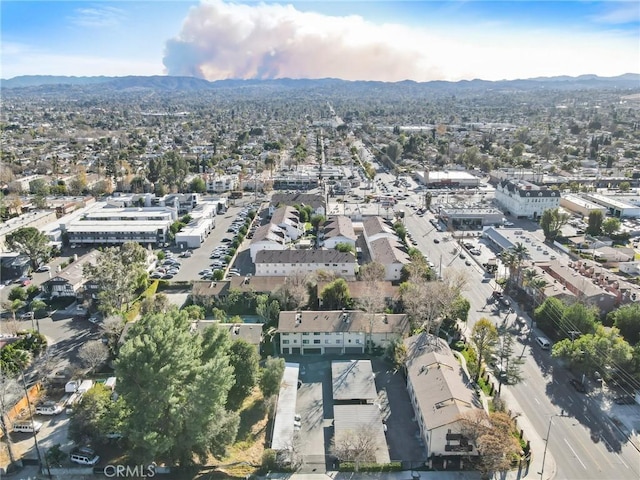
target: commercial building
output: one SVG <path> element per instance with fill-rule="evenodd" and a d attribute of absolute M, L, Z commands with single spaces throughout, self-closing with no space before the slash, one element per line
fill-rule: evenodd
<path fill-rule="evenodd" d="M 30 227 L 38 228 L 39 229 L 56 220 L 57 218 L 55 211 L 33 211 L 24 213 L 16 217 L 7 220 L 0 225 L 0 252 L 9 252 L 5 244 L 6 236 L 21 228 Z"/>
<path fill-rule="evenodd" d="M 638 206 L 628 202 L 600 194 L 594 193 L 584 194 L 584 198 L 593 202 L 606 208 L 608 214 L 615 217 L 622 218 L 636 218 L 640 217 L 640 206 Z"/>
<path fill-rule="evenodd" d="M 145 245 L 156 245 L 163 244 L 169 241 L 170 226 L 178 217 L 176 209 L 167 207 L 155 207 L 139 208 L 127 207 L 121 208 L 108 206 L 105 202 L 100 202 L 93 205 L 79 216 L 74 216 L 68 221 L 59 220 L 61 229 L 67 236 L 70 246 L 83 245 L 120 245 L 130 240 Z"/>
<path fill-rule="evenodd" d="M 498 209 L 487 207 L 470 207 L 466 208 L 454 207 L 442 207 L 439 211 L 440 218 L 447 228 L 453 230 L 480 230 L 483 226 L 498 225 L 502 225 L 504 217 L 502 212 Z"/>
<path fill-rule="evenodd" d="M 559 190 L 553 190 L 538 186 L 526 181 L 503 180 L 497 184 L 495 191 L 495 200 L 503 209 L 505 213 L 521 218 L 531 218 L 535 219 L 542 215 L 545 210 L 555 208 L 560 205 L 560 199 L 561 195 Z"/>
<path fill-rule="evenodd" d="M 433 188 L 449 188 L 453 187 L 458 188 L 477 188 L 480 184 L 480 178 L 468 172 L 457 170 L 433 171 L 425 170 L 422 172 L 414 172 L 414 179 L 420 184 Z"/>
<path fill-rule="evenodd" d="M 606 215 L 607 209 L 601 205 L 574 194 L 565 194 L 560 201 L 560 206 L 573 213 L 579 214 L 583 217 L 588 217 L 591 212 L 599 211 Z"/>
<path fill-rule="evenodd" d="M 188 225 L 175 235 L 175 242 L 177 246 L 183 249 L 188 248 L 199 248 L 204 241 L 215 227 L 215 219 L 218 205 L 217 202 L 207 202 L 200 204 L 189 213 L 192 219 Z"/>

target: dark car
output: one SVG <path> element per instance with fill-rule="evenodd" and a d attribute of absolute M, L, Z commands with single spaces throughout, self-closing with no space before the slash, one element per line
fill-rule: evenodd
<path fill-rule="evenodd" d="M 631 395 L 624 395 L 614 398 L 614 403 L 620 405 L 631 405 L 636 403 L 635 397 Z"/>
<path fill-rule="evenodd" d="M 440 243 L 439 239 L 435 238 L 434 237 L 433 242 L 437 244 L 438 243 Z"/>
<path fill-rule="evenodd" d="M 570 382 L 570 384 L 574 387 L 576 391 L 582 393 L 586 393 L 586 389 L 582 382 L 576 379 L 571 379 Z"/>

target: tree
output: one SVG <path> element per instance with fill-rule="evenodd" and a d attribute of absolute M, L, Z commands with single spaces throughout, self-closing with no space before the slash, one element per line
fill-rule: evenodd
<path fill-rule="evenodd" d="M 376 457 L 375 452 L 380 447 L 377 443 L 377 436 L 371 426 L 366 425 L 353 430 L 348 430 L 344 432 L 338 437 L 334 438 L 331 449 L 334 455 L 342 462 L 354 462 L 355 472 L 358 472 L 361 464 L 365 462 L 375 462 Z"/>
<path fill-rule="evenodd" d="M 47 306 L 47 305 L 44 301 L 40 300 L 33 300 L 29 305 L 29 310 L 34 313 L 34 317 L 41 318 L 41 316 L 44 316 L 43 312 L 46 312 Z"/>
<path fill-rule="evenodd" d="M 617 232 L 621 227 L 621 222 L 618 218 L 612 217 L 607 219 L 603 221 L 602 226 L 602 231 L 605 235 L 609 236 Z"/>
<path fill-rule="evenodd" d="M 386 273 L 386 268 L 381 263 L 377 262 L 370 262 L 361 266 L 358 273 L 358 276 L 361 281 L 370 282 L 374 282 L 383 281 L 385 277 Z"/>
<path fill-rule="evenodd" d="M 114 432 L 120 432 L 122 428 L 121 422 L 124 413 L 121 400 L 116 401 L 112 400 L 112 391 L 102 384 L 96 384 L 83 395 L 81 401 L 74 407 L 69 424 L 69 437 L 78 444 L 99 443 L 106 439 L 105 435 Z"/>
<path fill-rule="evenodd" d="M 490 413 L 490 428 L 477 438 L 477 446 L 480 462 L 480 470 L 484 476 L 494 472 L 505 472 L 509 470 L 514 459 L 518 458 L 521 449 L 519 443 L 512 433 L 515 429 L 514 428 L 513 422 L 507 413 L 498 411 Z"/>
<path fill-rule="evenodd" d="M 115 356 L 117 352 L 120 337 L 124 329 L 125 323 L 124 319 L 122 317 L 115 315 L 105 317 L 101 325 L 102 331 L 107 340 L 107 346 L 111 352 Z"/>
<path fill-rule="evenodd" d="M 229 361 L 234 370 L 235 383 L 229 391 L 226 405 L 228 409 L 235 410 L 239 410 L 244 400 L 256 385 L 259 377 L 259 355 L 255 346 L 250 344 L 241 338 L 231 343 Z"/>
<path fill-rule="evenodd" d="M 343 308 L 350 308 L 352 301 L 349 291 L 348 283 L 342 278 L 338 278 L 324 287 L 320 294 L 320 298 L 322 302 L 322 308 L 325 310 L 337 310 Z"/>
<path fill-rule="evenodd" d="M 621 334 L 628 343 L 635 346 L 640 340 L 640 304 L 635 303 L 622 306 L 608 314 L 607 318 L 608 322 L 618 328 Z"/>
<path fill-rule="evenodd" d="M 473 327 L 471 337 L 471 341 L 475 346 L 478 356 L 478 364 L 482 365 L 483 359 L 488 358 L 494 350 L 498 340 L 498 333 L 494 324 L 489 319 L 482 317 Z M 475 380 L 477 383 L 480 372 L 478 371 Z"/>
<path fill-rule="evenodd" d="M 355 254 L 355 248 L 352 244 L 344 242 L 340 242 L 335 245 L 334 249 L 338 251 L 338 252 Z"/>
<path fill-rule="evenodd" d="M 169 298 L 166 294 L 158 293 L 150 297 L 145 298 L 141 303 L 140 308 L 140 314 L 143 315 L 155 313 L 164 313 L 171 308 L 171 304 Z"/>
<path fill-rule="evenodd" d="M 23 227 L 6 236 L 5 243 L 9 250 L 15 252 L 25 255 L 30 259 L 31 266 L 34 270 L 38 268 L 39 262 L 48 260 L 50 255 L 51 250 L 47 236 L 34 227 Z"/>
<path fill-rule="evenodd" d="M 99 308 L 105 315 L 110 315 L 122 310 L 124 306 L 133 300 L 135 291 L 139 284 L 142 277 L 146 278 L 146 264 L 148 251 L 135 242 L 127 242 L 119 247 L 110 247 L 103 250 L 99 256 L 95 264 L 88 263 L 84 265 L 83 272 L 87 278 L 96 282 L 99 290 L 98 297 Z"/>
<path fill-rule="evenodd" d="M 305 302 L 307 298 L 307 288 L 308 280 L 306 276 L 301 273 L 296 273 L 287 277 L 279 289 L 275 292 L 275 296 L 278 300 L 283 310 L 294 310 L 300 308 Z"/>
<path fill-rule="evenodd" d="M 270 302 L 268 295 L 262 295 L 256 296 L 256 313 L 265 323 L 270 324 L 275 323 L 278 319 L 280 311 L 280 306 L 278 300 L 271 300 Z"/>
<path fill-rule="evenodd" d="M 566 306 L 561 300 L 555 297 L 549 297 L 538 307 L 534 310 L 534 316 L 539 328 L 546 331 L 558 329 Z"/>
<path fill-rule="evenodd" d="M 597 307 L 592 306 L 588 306 L 580 302 L 576 302 L 564 308 L 561 319 L 560 325 L 560 329 L 563 336 L 572 336 L 578 334 L 589 334 L 595 332 L 599 313 Z M 573 334 L 571 332 L 579 332 Z"/>
<path fill-rule="evenodd" d="M 67 457 L 67 453 L 61 449 L 61 446 L 58 442 L 48 449 L 45 455 L 46 461 L 49 466 L 62 467 L 63 462 Z"/>
<path fill-rule="evenodd" d="M 310 222 L 317 233 L 320 224 L 322 224 L 327 220 L 324 216 L 319 214 L 311 215 Z"/>
<path fill-rule="evenodd" d="M 4 442 L 6 442 L 10 463 L 13 464 L 15 460 L 9 426 L 7 422 L 8 418 L 8 414 L 22 396 L 22 390 L 18 382 L 15 378 L 8 376 L 6 371 L 3 368 L 0 372 L 0 430 Z"/>
<path fill-rule="evenodd" d="M 630 190 L 631 186 L 630 182 L 626 181 L 619 183 L 619 190 L 622 192 L 627 192 Z"/>
<path fill-rule="evenodd" d="M 78 350 L 78 356 L 82 364 L 89 368 L 90 373 L 94 372 L 96 368 L 103 364 L 109 357 L 109 348 L 99 340 L 85 342 Z"/>
<path fill-rule="evenodd" d="M 189 191 L 195 193 L 205 193 L 206 191 L 206 184 L 202 178 L 200 177 L 196 177 L 190 182 L 189 187 Z"/>
<path fill-rule="evenodd" d="M 9 301 L 19 300 L 24 301 L 27 299 L 27 294 L 25 289 L 21 287 L 13 287 L 9 293 L 8 298 Z"/>
<path fill-rule="evenodd" d="M 581 373 L 592 374 L 597 371 L 606 376 L 611 372 L 630 363 L 633 357 L 633 348 L 619 335 L 619 330 L 615 327 L 608 329 L 599 323 L 594 333 L 586 334 L 572 340 L 567 338 L 553 345 L 552 356 L 561 358 L 567 362 L 571 368 Z"/>
<path fill-rule="evenodd" d="M 602 211 L 598 210 L 590 211 L 588 218 L 588 225 L 586 229 L 586 233 L 592 236 L 596 236 L 600 235 L 602 229 L 602 225 L 604 216 Z"/>
<path fill-rule="evenodd" d="M 9 304 L 9 308 L 12 313 L 13 319 L 15 322 L 16 318 L 16 312 L 25 306 L 26 304 L 23 300 L 17 299 L 15 300 L 14 300 Z"/>
<path fill-rule="evenodd" d="M 260 376 L 259 385 L 265 399 L 267 399 L 275 395 L 279 392 L 283 374 L 284 373 L 285 365 L 284 359 L 278 358 L 268 357 L 263 368 L 260 370 Z"/>
<path fill-rule="evenodd" d="M 570 217 L 568 214 L 560 212 L 559 208 L 555 208 L 553 209 L 547 209 L 543 212 L 540 220 L 540 224 L 545 236 L 545 239 L 549 240 L 553 240 L 559 236 L 561 231 L 562 227 L 568 223 Z"/>
<path fill-rule="evenodd" d="M 228 393 L 233 383 L 233 368 L 229 364 L 228 349 L 229 341 L 226 332 L 215 333 L 217 329 L 207 329 L 202 336 L 190 333 L 190 322 L 186 313 L 173 308 L 164 314 L 147 315 L 134 323 L 116 361 L 116 375 L 119 379 L 118 389 L 127 413 L 122 432 L 134 447 L 130 453 L 135 460 L 145 462 L 158 460 L 185 465 L 193 464 L 194 456 L 203 461 L 209 453 L 218 452 L 235 439 L 239 417 L 225 409 Z"/>

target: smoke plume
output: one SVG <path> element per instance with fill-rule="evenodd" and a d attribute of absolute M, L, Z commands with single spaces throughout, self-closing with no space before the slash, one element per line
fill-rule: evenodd
<path fill-rule="evenodd" d="M 331 77 L 352 80 L 398 81 L 407 79 L 424 80 L 443 78 L 443 74 L 428 60 L 426 38 L 422 34 L 407 40 L 411 33 L 407 27 L 373 24 L 358 16 L 338 17 L 300 11 L 289 5 L 263 4 L 241 5 L 214 0 L 191 8 L 177 37 L 167 41 L 163 60 L 167 74 L 199 77 L 209 80 L 233 79 L 320 78 Z"/>

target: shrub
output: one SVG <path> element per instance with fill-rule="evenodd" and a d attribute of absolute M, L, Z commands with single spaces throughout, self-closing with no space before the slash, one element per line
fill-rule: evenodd
<path fill-rule="evenodd" d="M 359 472 L 395 472 L 402 471 L 402 466 L 401 462 L 392 462 L 387 464 L 365 463 L 361 463 L 359 466 Z M 355 472 L 355 462 L 341 462 L 339 470 L 346 472 Z"/>

